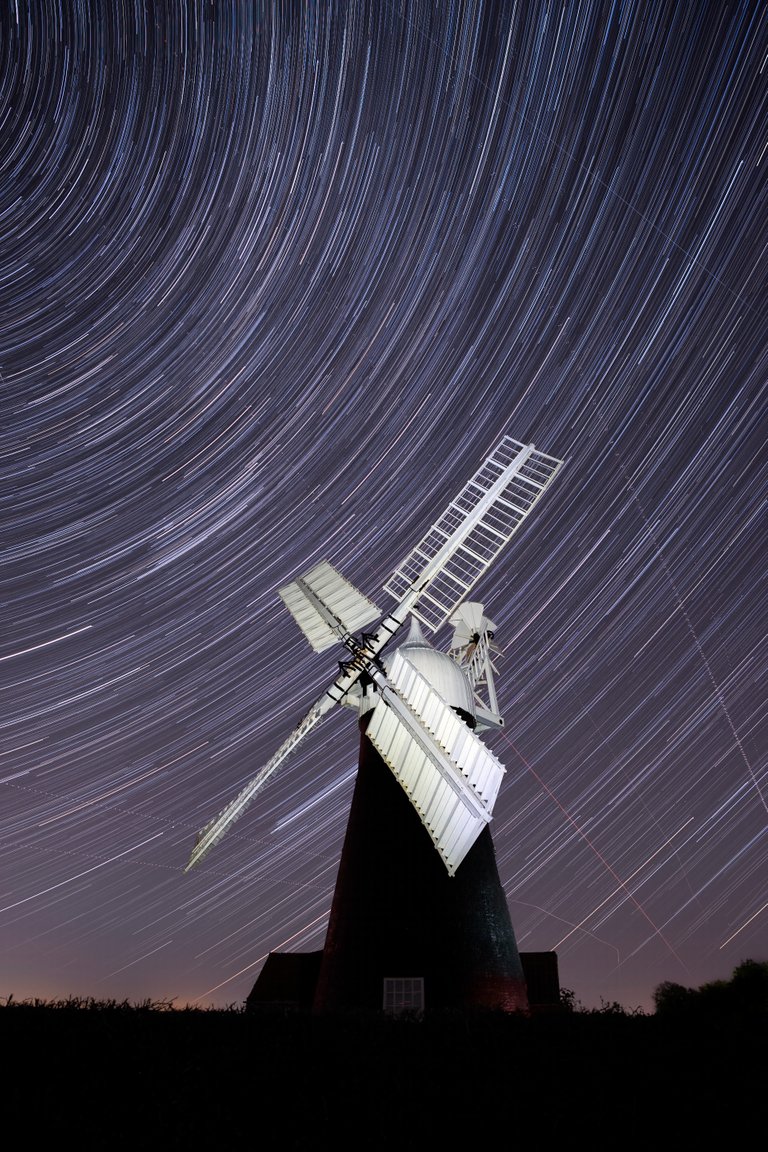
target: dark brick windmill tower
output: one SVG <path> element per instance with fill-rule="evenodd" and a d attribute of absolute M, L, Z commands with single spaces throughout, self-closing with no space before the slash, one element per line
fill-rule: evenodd
<path fill-rule="evenodd" d="M 421 764 L 405 765 L 405 757 L 397 744 L 400 733 L 382 729 L 390 715 L 378 711 L 379 703 L 362 714 L 359 765 L 313 1006 L 315 1012 L 421 1009 L 462 1010 L 482 1008 L 513 1011 L 527 1010 L 527 989 L 504 891 L 499 880 L 490 829 L 485 823 L 459 864 L 445 836 L 435 845 L 411 801 Z M 465 667 L 427 643 L 415 617 L 407 640 L 383 663 L 388 675 L 412 698 L 415 684 L 427 695 L 427 685 L 438 698 L 438 714 L 446 703 L 456 715 L 440 720 L 484 762 L 482 771 L 497 777 L 502 768 L 470 734 L 477 730 L 477 704 Z M 476 619 L 465 631 L 487 642 L 494 626 L 482 616 L 481 605 L 464 603 L 462 610 Z M 424 754 L 411 746 L 407 754 L 417 762 Z"/>
<path fill-rule="evenodd" d="M 489 825 L 504 769 L 477 733 L 503 725 L 497 709 L 491 658 L 494 627 L 479 603 L 465 599 L 555 478 L 562 462 L 505 436 L 413 551 L 400 564 L 384 588 L 398 606 L 371 631 L 362 631 L 382 616 L 376 606 L 325 561 L 279 592 L 316 652 L 341 642 L 351 654 L 336 678 L 260 773 L 199 835 L 187 869 L 196 865 L 239 817 L 268 778 L 335 703 L 356 710 L 361 734 L 359 766 L 324 948 L 317 961 L 310 1006 L 316 1014 L 412 1009 L 527 1011 L 529 1001 L 524 972 L 497 867 Z M 449 621 L 455 626 L 449 652 L 440 652 L 425 639 L 422 626 L 434 633 Z M 410 617 L 410 631 L 403 642 L 398 631 Z"/>

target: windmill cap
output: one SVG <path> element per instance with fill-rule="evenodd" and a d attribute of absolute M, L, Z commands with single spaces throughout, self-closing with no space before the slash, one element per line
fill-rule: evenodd
<path fill-rule="evenodd" d="M 463 671 L 451 656 L 434 648 L 424 636 L 417 619 L 412 616 L 410 630 L 406 639 L 398 646 L 398 650 L 417 670 L 438 693 L 447 704 L 463 713 L 474 726 L 476 716 L 475 702 L 471 686 Z M 384 664 L 388 672 L 388 663 L 385 657 Z"/>

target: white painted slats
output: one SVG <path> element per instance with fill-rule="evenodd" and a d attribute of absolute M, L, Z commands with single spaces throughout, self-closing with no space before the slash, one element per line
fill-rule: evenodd
<path fill-rule="evenodd" d="M 404 789 L 438 850 L 449 873 L 453 875 L 483 828 L 489 821 L 505 769 L 493 754 L 400 652 L 396 651 L 389 667 L 389 685 L 381 686 L 382 698 L 374 710 L 367 728 L 367 735 Z"/>
<path fill-rule="evenodd" d="M 454 874 L 489 818 L 482 806 L 468 806 L 467 797 L 441 768 L 438 759 L 430 755 L 413 737 L 413 733 L 396 712 L 381 700 L 374 711 L 367 729 L 367 735 L 408 796 L 438 851 L 450 876 Z"/>
<path fill-rule="evenodd" d="M 279 595 L 305 635 L 313 649 L 319 652 L 341 642 L 343 635 L 363 628 L 380 617 L 379 608 L 327 561 L 322 561 L 301 578 L 279 589 Z"/>
<path fill-rule="evenodd" d="M 494 806 L 505 771 L 504 767 L 493 753 L 474 733 L 457 713 L 442 698 L 400 651 L 396 650 L 389 665 L 389 678 L 439 745 L 444 751 L 490 813 Z"/>

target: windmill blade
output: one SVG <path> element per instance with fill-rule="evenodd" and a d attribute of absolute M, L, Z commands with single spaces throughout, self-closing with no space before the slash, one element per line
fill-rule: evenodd
<path fill-rule="evenodd" d="M 258 773 L 224 809 L 198 833 L 190 859 L 184 871 L 191 871 L 223 837 L 232 825 L 245 811 L 262 787 L 284 761 L 332 707 L 334 701 L 325 693 L 313 706 L 303 719 L 268 762 Z"/>
<path fill-rule="evenodd" d="M 505 770 L 494 754 L 475 735 L 469 726 L 407 658 L 399 651 L 395 651 L 388 669 L 391 686 L 407 703 L 410 709 L 449 757 L 474 795 L 491 816 Z"/>
<path fill-rule="evenodd" d="M 344 641 L 353 652 L 353 657 L 334 680 L 268 762 L 234 799 L 207 825 L 199 832 L 186 871 L 195 866 L 222 838 L 234 822 L 240 817 L 269 778 L 335 704 L 341 703 L 349 690 L 372 663 L 395 629 L 385 621 L 377 635 L 367 636 L 362 644 L 350 635 L 345 635 Z"/>
<path fill-rule="evenodd" d="M 193 851 L 184 871 L 189 871 L 219 842 L 234 822 L 240 817 L 263 786 L 276 770 L 334 705 L 342 702 L 350 688 L 357 682 L 364 671 L 372 666 L 376 656 L 398 626 L 397 621 L 384 621 L 376 635 L 366 636 L 362 643 L 349 634 L 344 635 L 344 643 L 353 651 L 352 659 L 340 669 L 340 673 L 267 763 L 224 810 L 198 833 Z"/>
<path fill-rule="evenodd" d="M 327 561 L 322 561 L 302 577 L 278 590 L 281 598 L 304 633 L 313 649 L 318 652 L 344 641 L 345 635 L 363 628 L 381 616 L 379 608 L 362 593 Z"/>
<path fill-rule="evenodd" d="M 555 478 L 563 462 L 505 436 L 420 542 L 394 571 L 383 589 L 400 603 L 395 615 L 401 618 L 410 611 L 433 632 L 438 630 L 478 581 L 524 521 Z"/>
<path fill-rule="evenodd" d="M 491 752 L 405 657 L 398 650 L 389 666 L 389 680 L 377 671 L 374 675 L 381 697 L 370 718 L 366 733 L 405 791 L 442 858 L 449 875 L 453 876 L 482 830 L 489 822 L 505 769 Z"/>

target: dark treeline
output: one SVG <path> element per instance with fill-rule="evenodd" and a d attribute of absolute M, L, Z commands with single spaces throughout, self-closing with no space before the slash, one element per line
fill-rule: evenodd
<path fill-rule="evenodd" d="M 83 1000 L 0 1003 L 0 1023 L 7 1071 L 4 1077 L 6 1119 L 32 1147 L 73 1144 L 81 1149 L 331 1149 L 465 1149 L 486 1141 L 496 1148 L 516 1148 L 520 1140 L 586 1140 L 590 1148 L 708 1146 L 720 1139 L 733 1148 L 763 1129 L 768 1065 L 768 965 L 745 962 L 728 981 L 693 990 L 668 983 L 657 988 L 653 1015 L 608 1004 L 595 1011 L 581 1010 L 567 990 L 560 1011 L 527 1017 L 502 1014 L 426 1015 L 420 1019 L 376 1017 L 317 1018 L 282 1012 L 252 1013 L 234 1005 L 230 1010 L 177 1009 L 171 1002 L 136 1004 Z"/>

